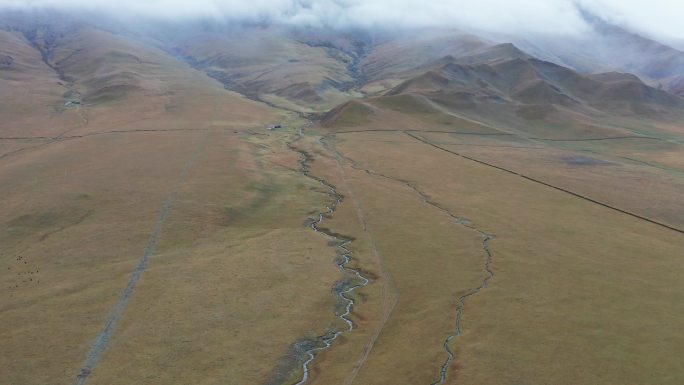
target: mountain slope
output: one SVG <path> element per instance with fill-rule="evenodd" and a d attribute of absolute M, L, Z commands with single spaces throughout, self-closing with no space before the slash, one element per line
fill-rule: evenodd
<path fill-rule="evenodd" d="M 401 83 L 381 96 L 368 101 L 373 104 L 388 106 L 397 113 L 424 117 L 432 114 L 465 117 L 492 125 L 549 137 L 598 136 L 626 132 L 621 129 L 600 128 L 603 122 L 633 120 L 632 124 L 638 125 L 637 120 L 674 121 L 681 119 L 684 99 L 646 84 L 634 75 L 614 72 L 590 75 L 584 75 L 556 64 L 533 58 L 509 45 L 492 47 L 474 55 L 467 55 L 461 58 L 448 56 L 421 67 L 425 72 Z M 337 109 L 325 117 L 325 125 L 334 127 L 335 117 L 344 111 Z M 449 118 L 443 116 L 442 121 L 448 122 Z M 349 118 L 339 116 L 343 121 Z"/>
<path fill-rule="evenodd" d="M 536 57 L 563 65 L 584 73 L 591 73 L 615 71 L 632 73 L 639 76 L 648 84 L 682 96 L 681 84 L 684 73 L 684 52 L 662 43 L 609 23 L 583 9 L 582 16 L 594 30 L 582 35 L 564 37 L 561 45 L 557 37 L 535 36 L 522 39 L 508 36 L 504 39 L 510 39 L 525 50 Z"/>
<path fill-rule="evenodd" d="M 21 137 L 59 132 L 80 122 L 78 115 L 72 111 L 64 111 L 64 95 L 69 90 L 62 85 L 58 74 L 43 61 L 40 53 L 20 32 L 0 30 L 0 97 L 0 130 L 3 137 Z M 43 122 L 51 122 L 47 128 Z"/>
<path fill-rule="evenodd" d="M 304 31 L 284 31 L 276 29 L 238 29 L 225 33 L 192 31 L 188 34 L 177 38 L 175 42 L 177 52 L 195 67 L 224 83 L 226 87 L 252 97 L 288 108 L 307 111 L 313 108 L 330 108 L 346 98 L 359 95 L 351 90 L 356 81 L 353 65 L 360 53 L 352 50 L 354 45 L 363 45 L 360 41 L 353 38 L 344 38 L 334 44 L 330 41 L 316 39 L 314 34 Z"/>

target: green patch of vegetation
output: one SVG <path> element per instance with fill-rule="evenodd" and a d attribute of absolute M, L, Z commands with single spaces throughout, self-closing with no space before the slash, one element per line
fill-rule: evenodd
<path fill-rule="evenodd" d="M 532 120 L 538 120 L 543 119 L 556 110 L 553 105 L 523 105 L 518 108 L 516 112 L 517 115 L 525 119 Z"/>
<path fill-rule="evenodd" d="M 272 178 L 267 177 L 264 181 L 252 181 L 247 185 L 246 190 L 253 193 L 255 195 L 247 205 L 236 207 L 228 206 L 224 208 L 225 217 L 223 223 L 225 225 L 232 224 L 246 217 L 252 216 L 263 210 L 267 209 L 274 196 L 280 192 L 280 187 L 274 183 Z"/>
<path fill-rule="evenodd" d="M 20 215 L 8 221 L 4 227 L 4 231 L 0 231 L 0 243 L 19 241 L 36 234 L 43 234 L 43 236 L 79 223 L 85 219 L 92 211 L 83 205 L 82 201 L 88 198 L 88 194 L 78 194 L 71 205 L 54 210 L 43 212 L 29 213 Z"/>
<path fill-rule="evenodd" d="M 61 208 L 44 212 L 23 214 L 16 217 L 7 222 L 5 227 L 8 234 L 16 236 L 25 235 L 29 235 L 36 232 L 58 227 L 61 227 L 78 222 L 87 210 L 81 206 L 90 196 L 84 193 L 80 193 L 73 197 L 70 204 Z"/>
<path fill-rule="evenodd" d="M 8 227 L 10 230 L 29 229 L 35 229 L 48 228 L 60 222 L 60 215 L 55 212 L 46 212 L 48 213 L 34 214 L 25 214 L 14 218 L 8 223 Z"/>
<path fill-rule="evenodd" d="M 315 186 L 309 185 L 303 181 L 293 181 L 290 176 L 282 176 L 275 173 L 265 174 L 263 179 L 259 181 L 252 181 L 246 186 L 245 190 L 251 194 L 251 199 L 245 204 L 238 206 L 225 206 L 223 209 L 223 216 L 222 225 L 226 226 L 238 223 L 242 225 L 248 225 L 258 223 L 262 225 L 269 222 L 273 223 L 277 223 L 278 219 L 288 214 L 287 210 L 288 202 L 298 197 L 303 189 L 313 190 Z"/>
<path fill-rule="evenodd" d="M 382 108 L 386 108 L 408 114 L 427 114 L 434 113 L 435 109 L 420 100 L 412 95 L 397 95 L 395 96 L 390 96 L 373 99 L 372 103 L 377 106 Z"/>
<path fill-rule="evenodd" d="M 85 102 L 89 104 L 101 104 L 116 101 L 122 99 L 132 92 L 140 89 L 137 85 L 120 84 L 118 85 L 114 85 L 106 86 L 88 94 L 84 99 Z"/>
<path fill-rule="evenodd" d="M 455 116 L 449 115 L 445 113 L 437 112 L 439 113 L 423 114 L 419 115 L 421 120 L 435 125 L 457 130 L 463 132 L 492 133 L 498 133 L 499 131 L 486 126 L 465 120 Z"/>
<path fill-rule="evenodd" d="M 369 122 L 369 118 L 373 113 L 372 109 L 360 103 L 351 102 L 345 104 L 342 106 L 331 111 L 326 118 L 327 122 L 327 125 L 333 125 L 345 127 L 356 127 Z"/>

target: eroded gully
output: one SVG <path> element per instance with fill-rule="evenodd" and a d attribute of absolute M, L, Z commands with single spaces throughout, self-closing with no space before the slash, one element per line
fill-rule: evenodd
<path fill-rule="evenodd" d="M 335 153 L 340 158 L 348 162 L 354 169 L 364 172 L 369 175 L 382 178 L 396 182 L 404 185 L 410 189 L 426 204 L 442 212 L 447 215 L 452 219 L 454 224 L 465 227 L 479 234 L 482 238 L 482 247 L 485 258 L 484 261 L 484 267 L 485 275 L 478 286 L 471 288 L 458 298 L 455 315 L 455 327 L 453 332 L 447 336 L 443 344 L 443 348 L 447 356 L 446 360 L 440 367 L 438 380 L 431 383 L 431 385 L 440 385 L 446 382 L 448 371 L 455 358 L 455 355 L 448 345 L 456 338 L 462 334 L 462 318 L 466 299 L 479 293 L 488 286 L 490 280 L 494 277 L 494 273 L 492 269 L 492 254 L 489 245 L 494 236 L 472 225 L 470 221 L 454 214 L 449 210 L 431 199 L 428 195 L 413 184 L 408 181 L 388 176 L 377 171 L 359 166 L 356 161 L 341 154 L 324 140 L 319 140 L 318 143 Z"/>

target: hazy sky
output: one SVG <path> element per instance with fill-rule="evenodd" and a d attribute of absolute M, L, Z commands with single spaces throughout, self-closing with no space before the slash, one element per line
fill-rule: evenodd
<path fill-rule="evenodd" d="M 268 20 L 285 23 L 337 26 L 355 25 L 362 26 L 443 26 L 468 27 L 489 30 L 495 32 L 547 32 L 563 34 L 581 32 L 587 27 L 577 13 L 575 2 L 609 20 L 658 37 L 684 39 L 684 22 L 680 21 L 684 13 L 684 0 L 0 0 L 0 6 L 19 7 L 37 7 L 48 6 L 74 9 L 104 11 L 162 18 L 178 18 L 211 17 L 235 19 Z"/>

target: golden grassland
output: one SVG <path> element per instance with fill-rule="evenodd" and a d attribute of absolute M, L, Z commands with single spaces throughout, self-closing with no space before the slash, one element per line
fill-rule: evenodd
<path fill-rule="evenodd" d="M 527 142 L 523 144 L 508 137 L 485 138 L 453 134 L 421 133 L 420 135 L 443 148 L 469 156 L 551 184 L 588 197 L 664 223 L 684 230 L 684 213 L 681 203 L 684 199 L 684 181 L 680 170 L 660 168 L 654 165 L 642 163 L 631 157 L 621 157 L 605 147 L 611 146 L 612 140 L 601 141 L 599 145 L 588 143 L 594 150 L 590 152 L 577 149 L 553 147 L 543 142 Z M 644 142 L 650 139 L 630 139 Z M 649 153 L 657 152 L 645 150 Z"/>
<path fill-rule="evenodd" d="M 273 136 L 251 134 L 249 130 L 212 129 L 192 132 L 140 132 L 93 136 L 54 144 L 40 152 L 15 156 L 3 169 L 3 193 L 7 198 L 3 212 L 3 281 L 18 285 L 6 288 L 2 303 L 3 339 L 11 348 L 1 357 L 6 377 L 11 383 L 71 382 L 87 352 L 145 248 L 162 206 L 188 159 L 196 153 L 198 157 L 180 188 L 152 258 L 112 339 L 89 383 L 216 383 L 219 379 L 259 384 L 268 381 L 294 342 L 323 333 L 328 327 L 336 327 L 335 302 L 329 287 L 342 276 L 334 264 L 335 253 L 325 237 L 304 226 L 304 220 L 325 207 L 329 199 L 315 182 L 299 173 L 298 154 L 286 148 L 290 133 Z"/>
<path fill-rule="evenodd" d="M 4 326 L 2 339 L 8 347 L 0 357 L 8 383 L 43 383 L 52 381 L 69 382 L 74 378 L 92 340 L 102 327 L 103 321 L 141 255 L 158 215 L 160 204 L 165 199 L 185 161 L 202 136 L 192 133 L 171 133 L 162 138 L 158 135 L 142 133 L 110 137 L 102 136 L 53 144 L 38 153 L 24 153 L 3 164 L 1 182 L 4 197 L 2 215 L 2 281 L 10 284 L 3 288 L 2 317 Z M 171 159 L 167 156 L 170 151 L 177 155 Z"/>
<path fill-rule="evenodd" d="M 270 135 L 264 127 L 278 121 L 291 128 L 304 122 L 225 90 L 221 84 L 155 51 L 97 31 L 85 31 L 62 42 L 56 56 L 69 76 L 79 79 L 68 86 L 92 97 L 79 108 L 59 110 L 66 88 L 56 85 L 58 75 L 46 65 L 36 65 L 34 83 L 3 77 L 3 86 L 28 89 L 49 98 L 16 100 L 16 105 L 29 106 L 35 114 L 4 115 L 3 135 L 22 133 L 37 139 L 1 139 L 0 189 L 4 198 L 0 215 L 2 252 L 1 281 L 7 284 L 0 305 L 4 350 L 0 358 L 3 383 L 73 383 L 91 346 L 146 248 L 165 204 L 173 200 L 155 251 L 114 334 L 88 383 L 164 383 L 267 382 L 283 369 L 293 376 L 301 374 L 297 367 L 279 366 L 295 342 L 320 335 L 340 321 L 334 316 L 335 300 L 329 289 L 342 276 L 334 263 L 336 255 L 327 238 L 304 226 L 305 220 L 323 210 L 331 198 L 299 170 L 299 155 L 285 145 L 294 138 L 291 131 Z M 8 35 L 26 55 L 21 60 L 40 63 L 36 52 L 14 34 Z M 66 55 L 77 43 L 89 46 L 71 56 Z M 112 59 L 102 65 L 100 57 Z"/>
<path fill-rule="evenodd" d="M 484 255 L 481 235 L 454 222 L 454 218 L 428 204 L 409 187 L 400 182 L 367 173 L 350 167 L 332 153 L 318 146 L 313 169 L 314 174 L 334 183 L 345 198 L 340 210 L 330 222 L 329 227 L 355 237 L 351 247 L 356 256 L 354 262 L 363 269 L 364 273 L 374 278 L 372 284 L 360 292 L 362 302 L 354 309 L 353 318 L 359 328 L 347 335 L 330 350 L 322 353 L 317 358 L 312 383 L 391 383 L 400 378 L 406 382 L 435 380 L 441 364 L 446 357 L 442 345 L 445 339 L 455 328 L 455 302 L 458 297 L 481 280 Z M 437 275 L 431 266 L 441 265 L 442 273 Z M 400 354 L 409 351 L 413 354 Z"/>
<path fill-rule="evenodd" d="M 197 160 L 181 187 L 153 257 L 90 383 L 264 383 L 283 377 L 295 384 L 302 372 L 289 361 L 292 343 L 344 326 L 334 316 L 335 301 L 329 289 L 341 276 L 326 237 L 305 227 L 303 223 L 330 202 L 320 185 L 299 173 L 299 155 L 285 146 L 297 136 L 291 131 L 269 134 L 260 125 L 239 129 L 225 125 L 231 118 L 216 111 L 217 118 L 196 127 L 198 131 L 112 133 L 58 142 L 5 159 L 3 191 L 12 210 L 3 212 L 5 255 L 7 280 L 20 285 L 6 292 L 2 313 L 9 326 L 3 339 L 15 348 L 2 357 L 12 382 L 72 381 L 85 354 L 144 249 L 159 212 L 186 161 L 199 149 Z M 449 344 L 456 357 L 447 374 L 448 383 L 566 383 L 619 382 L 640 383 L 677 383 L 677 355 L 682 343 L 674 326 L 682 313 L 677 259 L 684 242 L 681 235 L 521 178 L 436 149 L 401 132 L 339 133 L 320 142 L 314 132 L 294 144 L 313 156 L 310 173 L 335 185 L 345 199 L 324 227 L 353 238 L 351 265 L 371 278 L 371 285 L 354 293 L 354 331 L 339 338 L 330 349 L 317 354 L 310 372 L 312 384 L 342 383 L 387 384 L 436 381 L 447 356 L 442 343 L 454 331 L 458 298 L 486 278 L 482 233 L 464 225 L 495 235 L 490 242 L 495 276 L 488 287 L 465 301 L 463 333 Z M 421 137 L 445 148 L 503 146 L 504 139 L 476 138 L 471 135 L 420 133 Z M 529 143 L 506 137 L 511 147 L 526 147 Z M 500 161 L 484 151 L 467 154 Z M 568 171 L 550 161 L 541 164 Z M 518 165 L 507 154 L 508 166 Z"/>
<path fill-rule="evenodd" d="M 336 323 L 333 311 L 335 303 L 329 287 L 341 276 L 333 262 L 336 253 L 327 245 L 328 239 L 303 225 L 306 218 L 327 204 L 328 197 L 316 191 L 318 185 L 297 172 L 297 154 L 269 138 L 246 139 L 220 132 L 212 135 L 209 146 L 179 193 L 179 199 L 165 227 L 164 235 L 127 311 L 130 315 L 124 319 L 91 383 L 122 384 L 143 380 L 147 383 L 265 383 L 273 376 L 279 360 L 287 355 L 291 344 L 301 339 L 315 336 Z"/>
<path fill-rule="evenodd" d="M 73 382 L 90 347 L 144 251 L 164 203 L 172 193 L 189 158 L 198 156 L 174 203 L 147 276 L 139 282 L 140 299 L 133 301 L 98 368 L 90 383 L 152 383 L 151 373 L 167 373 L 157 380 L 181 383 L 214 381 L 213 372 L 188 380 L 196 364 L 205 360 L 207 352 L 247 350 L 254 356 L 223 357 L 234 365 L 211 364 L 226 378 L 241 372 L 246 382 L 268 379 L 292 342 L 323 331 L 333 321 L 334 300 L 328 290 L 339 275 L 326 239 L 303 227 L 304 219 L 327 203 L 326 195 L 309 190 L 311 182 L 297 172 L 297 155 L 285 149 L 284 138 L 258 140 L 252 131 L 264 135 L 266 124 L 289 119 L 281 113 L 223 90 L 222 86 L 200 74 L 172 70 L 158 73 L 170 92 L 161 97 L 166 107 L 159 108 L 155 96 L 147 105 L 134 93 L 115 102 L 86 106 L 90 121 L 60 128 L 43 124 L 52 139 L 41 140 L 42 147 L 18 147 L 3 139 L 3 147 L 18 151 L 1 158 L 0 179 L 4 210 L 0 211 L 3 295 L 0 306 L 3 323 L 2 336 L 6 348 L 0 359 L 4 383 Z M 245 349 L 245 342 L 260 340 L 268 349 Z M 248 361 L 262 362 L 268 352 L 267 364 L 257 364 L 259 370 L 249 369 Z M 233 291 L 250 286 L 253 297 Z M 37 103 L 37 111 L 49 111 L 52 105 Z M 227 338 L 246 325 L 239 339 Z M 290 260 L 295 269 L 282 265 L 281 260 Z M 303 275 L 289 281 L 294 269 Z M 177 365 L 178 371 L 168 371 L 168 365 Z M 285 323 L 290 334 L 278 330 Z M 70 133 L 59 138 L 62 128 Z"/>
<path fill-rule="evenodd" d="M 488 288 L 467 299 L 463 319 L 463 335 L 451 343 L 457 358 L 449 372 L 448 383 L 488 384 L 545 383 L 569 384 L 584 383 L 677 383 L 681 372 L 681 336 L 676 326 L 683 313 L 679 261 L 684 244 L 684 237 L 680 234 L 496 169 L 467 160 L 427 145 L 403 133 L 369 133 L 338 134 L 335 145 L 341 153 L 355 160 L 359 165 L 412 183 L 446 208 L 472 221 L 473 225 L 495 235 L 491 245 L 495 275 Z M 367 383 L 398 383 L 405 377 L 394 369 L 375 373 Z M 444 269 L 443 263 L 431 263 L 426 259 L 423 269 L 433 271 L 423 285 L 429 285 Z M 414 266 L 397 266 L 388 270 L 395 276 L 404 270 L 413 271 Z M 391 318 L 408 317 L 397 307 Z M 375 359 L 391 361 L 400 357 L 383 355 Z M 390 354 L 401 355 L 403 351 L 393 350 Z"/>
<path fill-rule="evenodd" d="M 553 107 L 495 111 L 485 103 L 462 115 L 460 101 L 414 94 L 353 100 L 325 115 L 321 127 L 296 132 L 306 121 L 223 89 L 223 85 L 159 50 L 93 28 L 61 37 L 55 55 L 63 80 L 18 33 L 0 31 L 0 41 L 22 67 L 0 72 L 2 95 L 0 131 L 0 283 L 0 324 L 2 384 L 73 383 L 92 344 L 146 249 L 162 214 L 160 240 L 88 384 L 296 384 L 302 377 L 302 354 L 293 352 L 296 342 L 315 341 L 326 331 L 344 329 L 332 287 L 346 277 L 335 264 L 340 252 L 329 238 L 306 225 L 333 201 L 318 177 L 335 186 L 343 201 L 319 226 L 350 240 L 351 266 L 370 279 L 369 285 L 352 292 L 354 330 L 339 337 L 310 364 L 309 385 L 436 383 L 447 354 L 443 342 L 456 332 L 460 297 L 465 295 L 461 331 L 447 346 L 456 356 L 446 372 L 446 384 L 681 384 L 684 340 L 679 328 L 684 311 L 681 256 L 684 245 L 683 234 L 528 179 L 523 175 L 674 227 L 684 227 L 682 135 L 676 124 L 639 125 L 637 121 L 595 122 L 566 120 L 571 112 Z M 311 95 L 312 86 L 326 81 L 349 82 L 343 59 L 330 57 L 323 48 L 265 35 L 242 41 L 209 38 L 203 45 L 189 40 L 184 54 L 204 61 L 217 50 L 241 53 L 215 57 L 208 69 L 249 73 L 242 81 L 246 87 L 262 78 L 273 87 L 259 89 L 258 96 L 291 109 L 320 110 L 351 95 L 333 90 Z M 411 62 L 389 62 L 371 53 L 365 65 L 379 88 L 388 88 Z M 68 91 L 80 94 L 85 103 L 65 108 Z M 423 52 L 426 48 L 418 38 L 404 52 Z M 475 40 L 461 47 L 445 41 L 450 50 L 475 49 Z M 391 43 L 379 51 L 404 56 Z M 309 155 L 308 176 L 303 172 L 302 151 Z M 270 132 L 265 126 L 283 122 L 286 129 Z M 603 140 L 602 136 L 654 136 Z M 489 274 L 488 267 L 495 274 L 477 294 Z"/>

